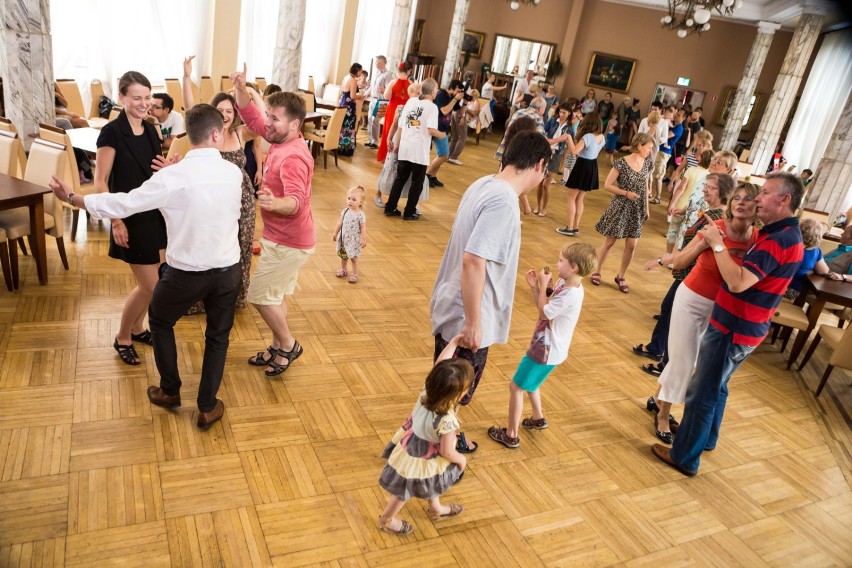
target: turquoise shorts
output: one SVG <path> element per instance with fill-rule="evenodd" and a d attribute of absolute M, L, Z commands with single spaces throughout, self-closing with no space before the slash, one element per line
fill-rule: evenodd
<path fill-rule="evenodd" d="M 512 379 L 515 385 L 519 388 L 528 392 L 532 392 L 536 391 L 549 375 L 555 365 L 545 365 L 535 362 L 526 355 L 524 355 Z"/>
<path fill-rule="evenodd" d="M 449 146 L 448 135 L 443 138 L 433 138 L 437 156 L 440 157 L 447 156 L 449 153 Z"/>

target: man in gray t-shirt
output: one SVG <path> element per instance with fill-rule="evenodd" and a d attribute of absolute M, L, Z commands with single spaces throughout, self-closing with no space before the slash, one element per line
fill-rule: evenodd
<path fill-rule="evenodd" d="M 461 334 L 457 356 L 471 361 L 475 375 L 470 389 L 461 402 L 462 406 L 468 404 L 472 398 L 485 366 L 489 346 L 495 343 L 504 343 L 508 340 L 520 245 L 520 226 L 518 197 L 529 193 L 547 174 L 547 165 L 551 156 L 550 147 L 543 135 L 533 131 L 518 134 L 507 148 L 503 158 L 504 168 L 500 173 L 477 180 L 463 195 L 433 290 L 430 307 L 436 357 L 454 336 Z M 461 437 L 458 450 L 468 453 L 476 450 L 475 445 L 468 446 Z"/>

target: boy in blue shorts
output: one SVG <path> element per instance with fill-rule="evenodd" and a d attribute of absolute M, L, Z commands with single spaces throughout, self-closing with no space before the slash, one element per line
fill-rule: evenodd
<path fill-rule="evenodd" d="M 559 278 L 548 301 L 547 290 L 552 275 L 547 267 L 537 274 L 534 268 L 526 272 L 526 279 L 531 289 L 539 317 L 530 346 L 520 363 L 510 385 L 508 427 L 491 426 L 488 431 L 489 436 L 494 440 L 510 448 L 517 448 L 520 444 L 518 429 L 521 424 L 526 429 L 544 429 L 549 426 L 543 415 L 539 388 L 555 366 L 563 362 L 568 357 L 568 350 L 581 309 L 584 296 L 582 278 L 592 273 L 597 266 L 597 253 L 593 247 L 583 242 L 563 246 L 557 264 L 557 274 Z M 532 416 L 521 421 L 524 391 L 528 394 L 532 408 Z"/>

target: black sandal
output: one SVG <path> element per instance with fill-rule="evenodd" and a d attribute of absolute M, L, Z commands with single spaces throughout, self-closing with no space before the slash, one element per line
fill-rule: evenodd
<path fill-rule="evenodd" d="M 278 376 L 288 369 L 292 363 L 302 355 L 303 349 L 297 340 L 296 340 L 293 347 L 289 352 L 282 349 L 274 349 L 275 353 L 271 359 L 267 362 L 267 366 L 273 370 L 266 370 L 264 374 L 268 377 Z M 275 360 L 276 355 L 282 357 L 288 362 L 286 364 L 282 363 L 277 363 Z"/>
<path fill-rule="evenodd" d="M 276 355 L 277 350 L 271 346 L 268 346 L 266 351 L 257 352 L 255 356 L 248 358 L 248 364 L 255 366 L 268 366 L 270 361 L 274 361 L 275 353 Z M 263 356 L 268 353 L 272 356 L 268 359 L 264 359 Z"/>
<path fill-rule="evenodd" d="M 649 363 L 641 366 L 641 369 L 646 373 L 655 377 L 661 376 L 663 369 L 661 363 L 657 364 Z"/>
<path fill-rule="evenodd" d="M 140 364 L 139 358 L 137 352 L 132 344 L 124 345 L 119 344 L 116 338 L 113 345 L 114 348 L 124 363 L 129 365 L 136 366 Z"/>
<path fill-rule="evenodd" d="M 150 330 L 146 330 L 138 334 L 131 333 L 131 340 L 134 341 L 146 344 L 146 345 L 153 346 L 153 339 Z"/>
<path fill-rule="evenodd" d="M 632 351 L 636 354 L 657 361 L 662 361 L 662 355 L 658 355 L 653 353 L 648 350 L 645 344 L 641 344 L 641 343 L 632 347 Z"/>
<path fill-rule="evenodd" d="M 463 432 L 460 432 L 457 436 L 457 442 L 456 449 L 459 453 L 466 454 L 471 454 L 476 452 L 478 448 L 478 444 L 475 442 L 468 442 Z"/>

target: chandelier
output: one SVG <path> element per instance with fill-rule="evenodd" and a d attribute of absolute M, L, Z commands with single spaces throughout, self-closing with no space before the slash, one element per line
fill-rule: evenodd
<path fill-rule="evenodd" d="M 522 4 L 528 5 L 532 5 L 537 6 L 541 0 L 512 0 L 509 2 L 511 10 L 518 10 Z"/>
<path fill-rule="evenodd" d="M 692 33 L 700 34 L 709 30 L 711 26 L 709 21 L 714 10 L 719 16 L 732 16 L 734 11 L 742 6 L 743 0 L 668 0 L 668 14 L 661 19 L 662 28 L 677 30 L 678 37 L 683 38 Z"/>

